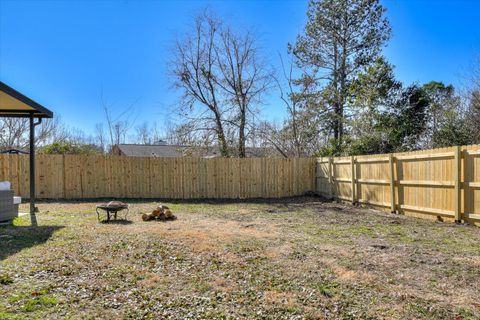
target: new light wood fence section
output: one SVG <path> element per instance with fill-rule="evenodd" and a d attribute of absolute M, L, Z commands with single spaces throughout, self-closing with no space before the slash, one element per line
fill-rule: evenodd
<path fill-rule="evenodd" d="M 228 158 L 205 159 L 199 158 L 145 158 L 112 156 L 38 155 L 36 161 L 37 168 L 36 172 L 37 198 L 50 199 L 125 198 L 175 198 L 179 199 L 224 198 L 275 198 L 299 195 L 315 189 L 315 159 L 307 158 L 292 159 L 274 158 L 248 158 L 244 159 Z M 28 155 L 0 155 L 0 181 L 5 180 L 11 181 L 15 192 L 25 198 L 29 197 L 29 174 Z"/>
<path fill-rule="evenodd" d="M 166 198 L 189 199 L 216 198 L 276 198 L 300 195 L 315 190 L 322 195 L 355 203 L 369 204 L 383 210 L 425 218 L 456 220 L 480 223 L 480 145 L 401 153 L 350 157 L 285 159 L 279 158 L 249 158 L 245 159 L 227 158 L 206 159 L 198 158 L 144 158 L 112 156 L 37 155 L 36 169 L 37 197 L 47 199 L 130 198 Z M 25 198 L 29 197 L 29 176 L 28 155 L 0 155 L 0 181 L 5 180 L 11 181 L 15 192 Z"/>
<path fill-rule="evenodd" d="M 325 196 L 356 203 L 370 204 L 386 211 L 402 213 L 423 218 L 455 220 L 463 220 L 476 223 L 480 222 L 480 145 L 427 150 L 415 152 L 349 157 L 327 158 L 321 158 L 317 160 L 317 173 L 316 182 L 317 192 Z"/>

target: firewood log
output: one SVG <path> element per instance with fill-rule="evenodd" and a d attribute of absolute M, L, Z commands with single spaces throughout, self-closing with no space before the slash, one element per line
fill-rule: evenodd
<path fill-rule="evenodd" d="M 159 216 L 155 218 L 158 220 L 163 220 L 161 221 L 165 220 L 165 216 L 164 212 L 161 212 Z"/>
<path fill-rule="evenodd" d="M 142 216 L 142 220 L 145 221 L 149 221 L 154 219 L 153 215 L 151 214 L 144 213 Z"/>
<path fill-rule="evenodd" d="M 167 219 L 171 219 L 173 217 L 173 213 L 168 209 L 167 208 L 164 212 L 164 214 Z"/>

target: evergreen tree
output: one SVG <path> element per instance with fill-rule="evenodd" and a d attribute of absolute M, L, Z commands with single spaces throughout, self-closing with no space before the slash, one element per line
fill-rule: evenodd
<path fill-rule="evenodd" d="M 304 33 L 298 37 L 293 50 L 298 65 L 303 71 L 303 75 L 299 81 L 302 85 L 314 88 L 316 103 L 310 104 L 323 118 L 323 124 L 333 136 L 335 144 L 340 145 L 345 132 L 345 125 L 347 106 L 350 92 L 349 86 L 363 68 L 374 62 L 380 52 L 382 47 L 389 38 L 391 29 L 388 21 L 384 14 L 386 9 L 376 0 L 311 0 L 307 12 L 308 20 Z"/>

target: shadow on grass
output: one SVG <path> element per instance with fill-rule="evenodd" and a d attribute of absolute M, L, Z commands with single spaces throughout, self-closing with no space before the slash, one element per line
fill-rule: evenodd
<path fill-rule="evenodd" d="M 129 225 L 133 223 L 134 222 L 130 220 L 118 219 L 116 220 L 108 220 L 110 221 L 105 220 L 101 220 L 100 223 L 103 224 L 112 224 L 125 225 Z"/>
<path fill-rule="evenodd" d="M 61 199 L 47 199 L 37 200 L 37 203 L 41 203 L 45 204 L 52 203 L 59 203 L 70 204 L 90 202 L 95 203 L 100 203 L 112 201 L 120 201 L 129 204 L 157 202 L 163 202 L 175 204 L 209 204 L 213 205 L 218 204 L 274 204 L 282 205 L 295 204 L 301 204 L 307 202 L 329 202 L 332 201 L 315 195 L 308 195 L 304 196 L 297 196 L 278 198 L 249 198 L 245 199 L 215 198 L 185 199 L 161 198 L 96 198 L 74 199 L 67 200 Z"/>
<path fill-rule="evenodd" d="M 21 251 L 21 250 L 35 246 L 44 243 L 52 236 L 54 232 L 63 228 L 63 226 L 39 226 L 35 227 L 29 226 L 17 226 L 9 225 L 0 227 L 0 261 L 2 261 L 9 256 Z"/>

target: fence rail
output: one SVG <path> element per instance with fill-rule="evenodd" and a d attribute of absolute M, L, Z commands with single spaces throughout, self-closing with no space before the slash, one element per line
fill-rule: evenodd
<path fill-rule="evenodd" d="M 205 198 L 274 198 L 300 195 L 315 189 L 315 159 L 309 158 L 286 159 L 280 158 L 217 158 L 213 159 L 191 158 L 147 158 L 112 156 L 44 155 L 37 155 L 36 160 L 36 173 L 37 197 L 47 199 L 80 199 L 108 197 L 113 198 L 180 198 L 184 199 Z M 29 197 L 29 174 L 28 155 L 0 155 L 0 181 L 5 180 L 11 181 L 15 192 L 23 197 Z"/>
<path fill-rule="evenodd" d="M 426 218 L 456 220 L 462 220 L 476 223 L 480 222 L 480 145 L 466 146 L 427 150 L 414 152 L 376 155 L 332 158 L 317 158 L 316 181 L 316 191 L 325 196 L 352 202 L 368 204 L 379 207 L 383 210 Z"/>

